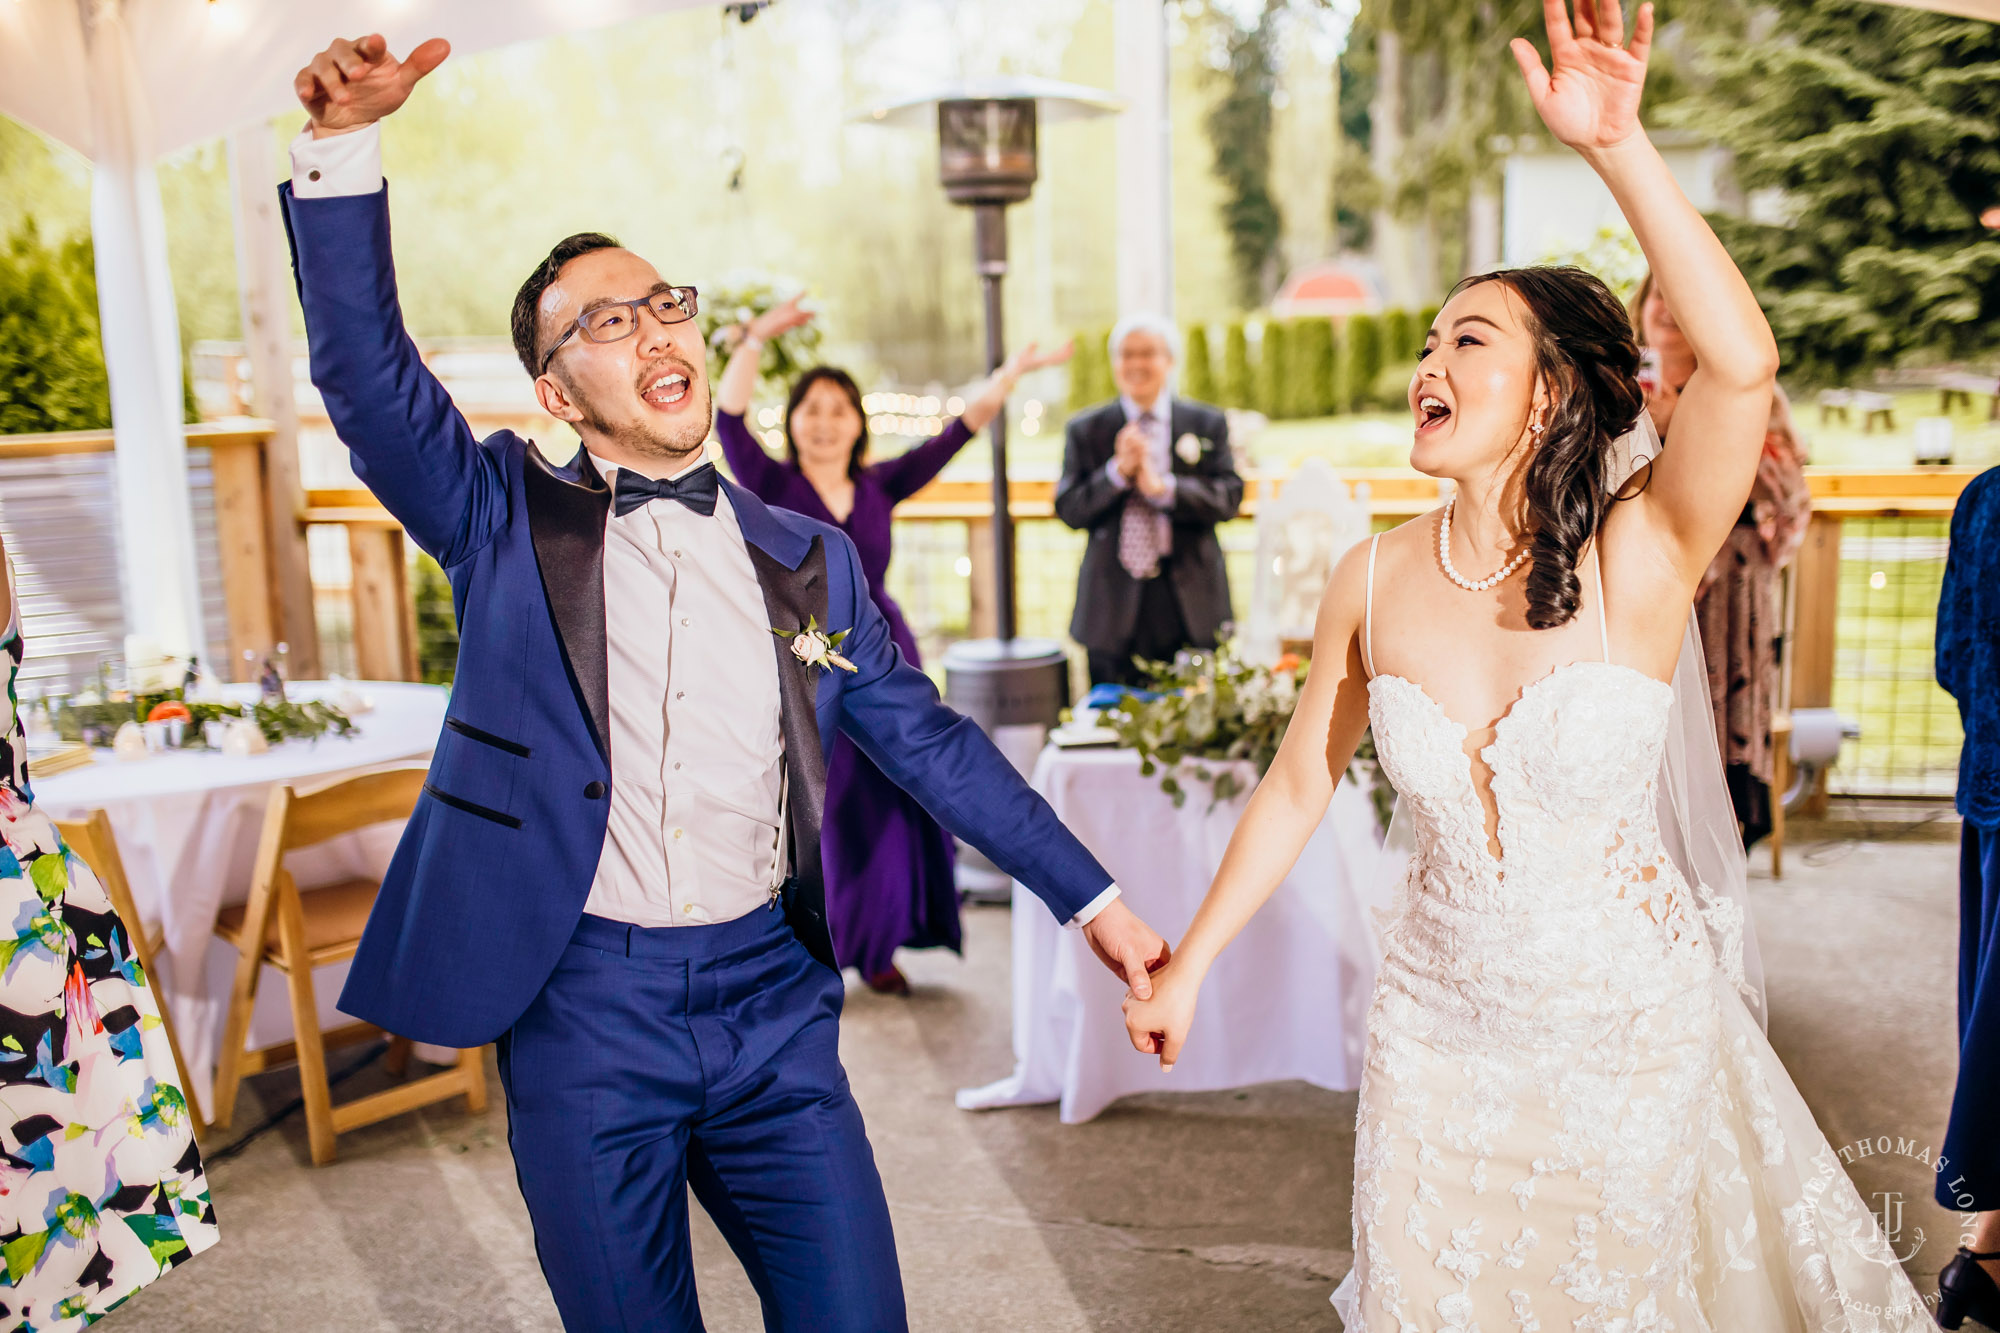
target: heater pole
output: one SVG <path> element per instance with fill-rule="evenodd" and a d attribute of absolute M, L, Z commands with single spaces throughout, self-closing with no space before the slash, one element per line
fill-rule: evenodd
<path fill-rule="evenodd" d="M 1007 406 L 1004 400 L 989 425 L 992 461 L 992 498 L 997 637 L 1004 646 L 1016 638 L 1016 588 L 1014 535 L 1010 509 L 1006 446 Z M 1007 269 L 1006 204 L 982 203 L 975 205 L 975 259 L 983 290 L 988 370 L 990 374 L 1002 365 L 1006 357 L 1003 328 L 1003 282 Z"/>

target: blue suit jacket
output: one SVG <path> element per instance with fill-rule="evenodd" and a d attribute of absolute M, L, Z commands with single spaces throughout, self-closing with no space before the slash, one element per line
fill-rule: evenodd
<path fill-rule="evenodd" d="M 552 466 L 531 442 L 504 430 L 480 442 L 418 356 L 402 324 L 392 265 L 386 193 L 304 201 L 281 191 L 310 345 L 312 377 L 361 478 L 450 577 L 461 640 L 455 682 L 425 790 L 384 881 L 341 1000 L 342 1010 L 407 1037 L 462 1048 L 490 1042 L 512 1025 L 543 986 L 582 915 L 605 840 L 610 782 L 603 547 L 611 493 L 585 455 Z M 852 543 L 836 529 L 778 508 L 725 481 L 762 588 L 771 625 L 852 628 L 841 649 L 858 670 L 809 672 L 775 635 L 790 797 L 793 878 L 786 895 L 786 918 L 813 956 L 834 967 L 818 850 L 826 748 L 839 728 L 942 822 L 1044 898 L 1059 919 L 1069 919 L 1109 886 L 1109 876 L 972 723 L 944 706 L 927 677 L 904 661 L 870 596 Z"/>

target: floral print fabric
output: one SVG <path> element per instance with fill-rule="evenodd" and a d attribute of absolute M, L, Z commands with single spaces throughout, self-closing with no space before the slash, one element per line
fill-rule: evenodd
<path fill-rule="evenodd" d="M 8 925 L 0 934 L 0 1266 L 0 1328 L 20 1333 L 57 1333 L 89 1325 L 157 1277 L 216 1242 L 217 1232 L 209 1191 L 179 1080 L 151 990 L 125 929 L 93 871 L 63 844 L 52 821 L 34 807 L 13 685 L 23 650 L 18 631 L 10 628 L 4 647 L 8 682 L 4 736 L 0 734 L 0 906 Z"/>

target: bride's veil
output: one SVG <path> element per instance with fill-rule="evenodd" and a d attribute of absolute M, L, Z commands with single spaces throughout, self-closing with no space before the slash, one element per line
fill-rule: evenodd
<path fill-rule="evenodd" d="M 1672 683 L 1674 694 L 1656 795 L 1663 848 L 1692 890 L 1697 910 L 1722 971 L 1735 986 L 1760 1027 L 1768 1025 L 1765 991 L 1747 884 L 1747 861 L 1717 742 L 1708 676 L 1695 615 L 1691 609 Z M 1371 924 L 1385 924 L 1414 849 L 1411 833 L 1399 799 L 1384 838 L 1380 868 L 1367 903 Z M 1607 480 L 1614 493 L 1661 450 L 1661 439 L 1649 414 L 1643 411 L 1631 430 L 1614 442 Z M 1378 962 L 1382 953 L 1377 939 L 1372 953 Z"/>

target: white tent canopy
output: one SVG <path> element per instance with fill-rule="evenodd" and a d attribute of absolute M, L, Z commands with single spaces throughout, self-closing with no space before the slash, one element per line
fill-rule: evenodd
<path fill-rule="evenodd" d="M 77 149 L 93 162 L 92 216 L 103 339 L 116 437 L 123 591 L 130 653 L 193 655 L 203 640 L 181 417 L 180 346 L 155 164 L 159 156 L 279 114 L 292 104 L 295 72 L 334 37 L 383 32 L 398 53 L 429 37 L 444 36 L 462 53 L 693 6 L 704 0 L 312 0 L 8 0 L 0 5 L 0 111 Z"/>

